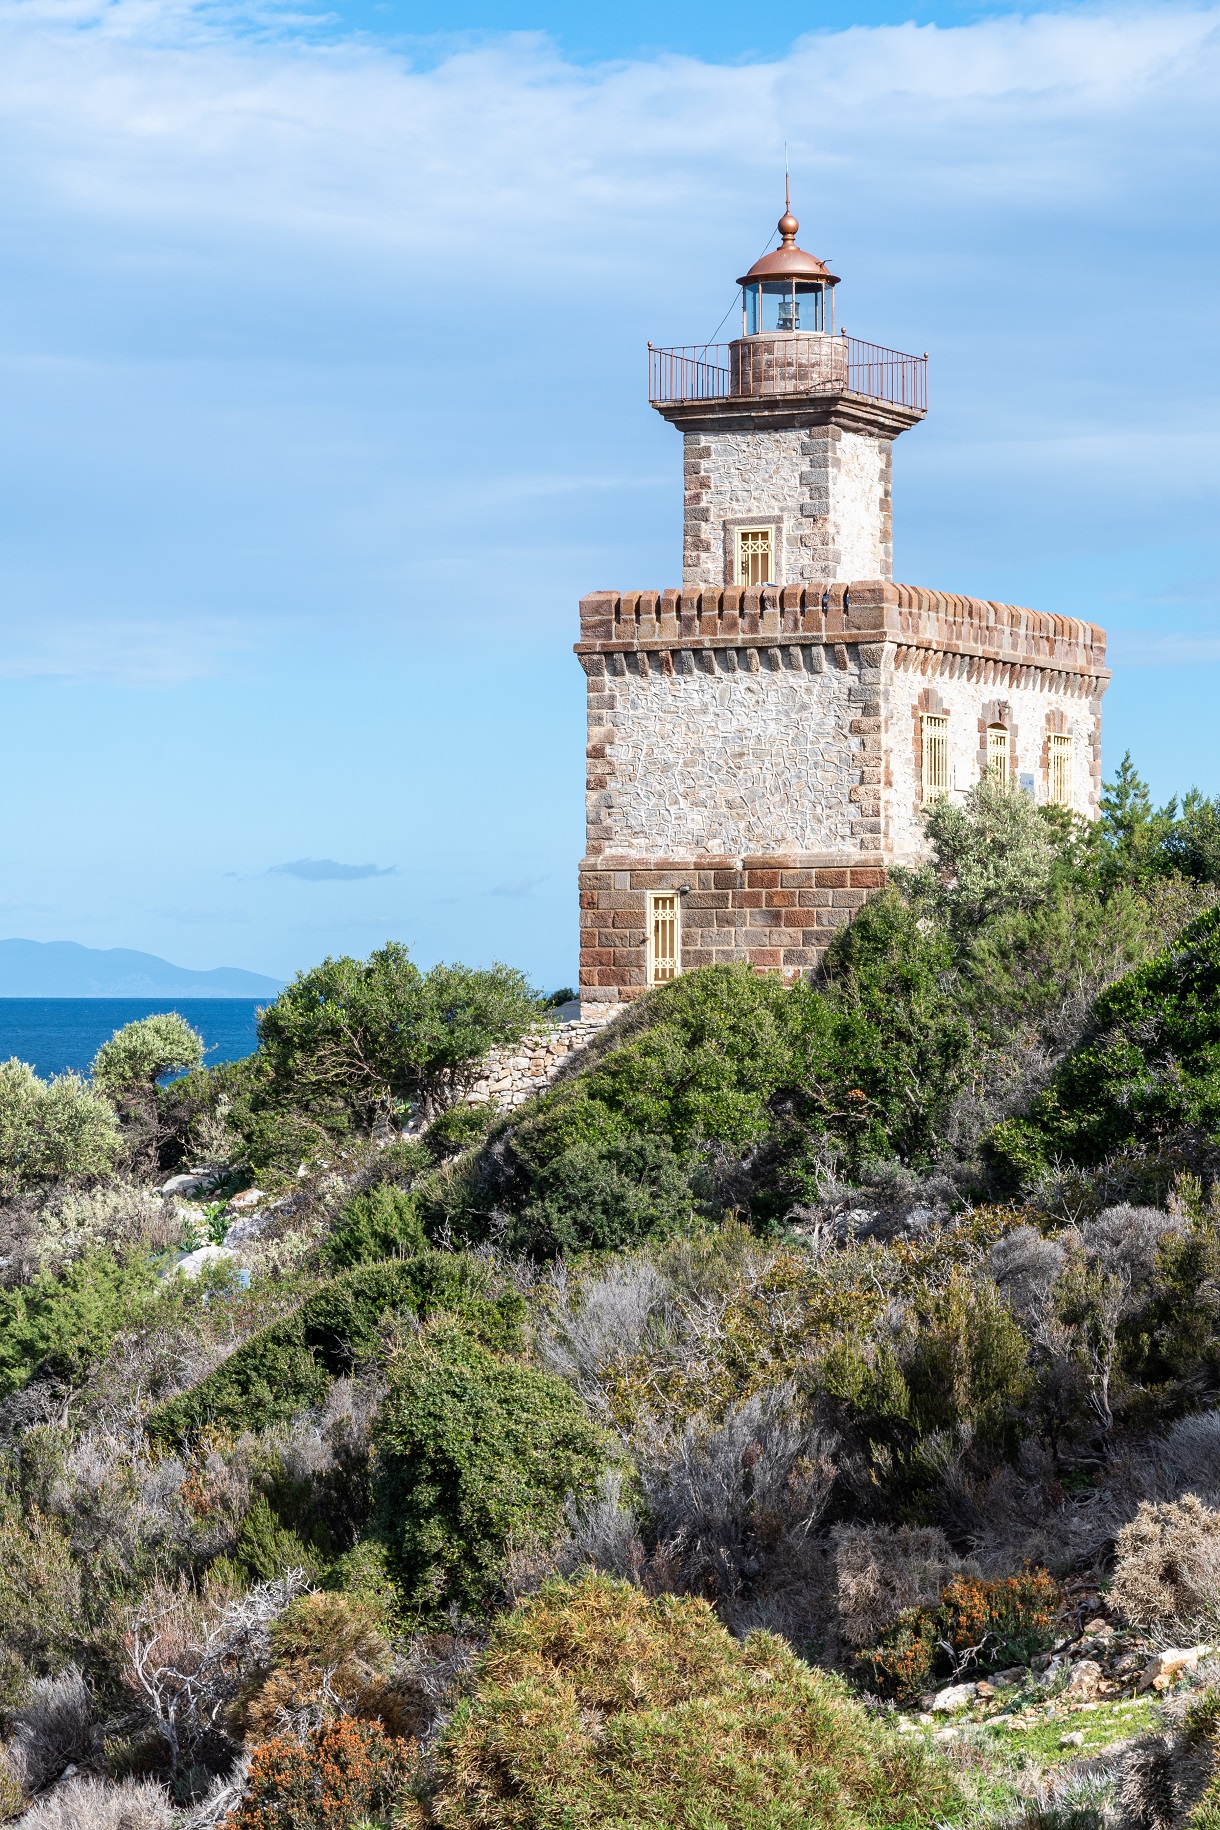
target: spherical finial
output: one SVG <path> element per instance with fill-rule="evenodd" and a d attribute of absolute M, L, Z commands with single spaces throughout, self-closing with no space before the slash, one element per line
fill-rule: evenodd
<path fill-rule="evenodd" d="M 799 228 L 799 221 L 791 214 L 790 209 L 786 209 L 784 215 L 780 218 L 777 226 L 785 246 L 790 246 L 794 244 L 796 234 Z"/>

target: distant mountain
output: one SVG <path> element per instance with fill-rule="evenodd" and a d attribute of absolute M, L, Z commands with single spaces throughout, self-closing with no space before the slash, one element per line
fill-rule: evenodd
<path fill-rule="evenodd" d="M 72 942 L 41 943 L 20 939 L 0 940 L 0 997 L 211 997 L 275 998 L 283 983 L 267 976 L 237 968 L 221 968 L 203 971 L 179 967 L 151 954 L 127 949 L 94 949 Z"/>

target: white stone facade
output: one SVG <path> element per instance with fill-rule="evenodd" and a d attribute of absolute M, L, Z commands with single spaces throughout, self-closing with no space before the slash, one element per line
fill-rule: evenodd
<path fill-rule="evenodd" d="M 684 473 L 685 495 L 684 585 L 697 588 L 734 583 L 734 535 L 741 526 L 771 527 L 776 584 L 892 577 L 891 500 L 892 440 L 827 424 L 787 428 L 730 425 L 685 433 Z"/>
<path fill-rule="evenodd" d="M 590 728 L 591 741 L 606 744 L 613 761 L 613 784 L 597 792 L 597 813 L 608 851 L 633 856 L 755 853 L 766 850 L 835 851 L 854 847 L 857 809 L 850 797 L 850 786 L 860 778 L 863 738 L 851 734 L 851 720 L 860 713 L 860 682 L 855 672 L 827 666 L 820 647 L 788 650 L 787 661 L 753 650 L 708 650 L 689 671 L 665 672 L 645 654 L 613 680 L 615 707 Z"/>
<path fill-rule="evenodd" d="M 1002 687 L 953 675 L 928 675 L 892 669 L 886 685 L 886 844 L 895 862 L 908 863 L 927 853 L 921 810 L 921 718 L 934 694 L 934 709 L 948 717 L 950 796 L 958 799 L 986 770 L 986 730 L 995 724 L 1009 731 L 1009 770 L 1015 782 L 1028 781 L 1035 800 L 1045 803 L 1050 797 L 1048 741 L 1051 732 L 1072 737 L 1072 809 L 1087 820 L 1097 818 L 1101 768 L 1100 705 L 1092 691 L 1080 692 L 1077 681 L 1043 677 L 1027 685 Z"/>
<path fill-rule="evenodd" d="M 1101 778 L 1101 701 L 1108 679 L 1103 631 L 1083 621 L 871 579 L 845 584 L 594 594 L 583 601 L 580 656 L 588 681 L 587 847 L 582 867 L 581 1007 L 635 997 L 648 983 L 650 896 L 678 892 L 683 966 L 744 961 L 792 975 L 815 967 L 834 932 L 885 879 L 887 868 L 925 856 L 923 738 L 929 716 L 947 741 L 948 793 L 961 797 L 989 768 L 989 735 L 1002 728 L 1013 782 L 1042 803 L 1056 798 L 1054 759 L 1070 754 L 1069 805 L 1078 816 L 1096 818 Z"/>

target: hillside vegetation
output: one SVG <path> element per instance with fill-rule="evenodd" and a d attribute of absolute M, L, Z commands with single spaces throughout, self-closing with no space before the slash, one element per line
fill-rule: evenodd
<path fill-rule="evenodd" d="M 305 971 L 263 1012 L 253 1056 L 213 1069 L 181 1016 L 154 1017 L 116 1032 L 84 1079 L 0 1066 L 0 1809 L 27 1829 L 325 1830 L 377 1826 L 884 1830 L 948 1825 L 1207 1830 L 1219 1809 L 1220 1530 L 1220 808 L 1196 795 L 1157 811 L 1126 761 L 1090 828 L 989 782 L 929 811 L 930 862 L 872 898 L 808 983 L 729 966 L 692 972 L 628 1007 L 544 1093 L 508 1114 L 464 1103 L 484 1055 L 546 1021 L 546 1004 L 512 968 L 416 967 L 400 944 Z"/>

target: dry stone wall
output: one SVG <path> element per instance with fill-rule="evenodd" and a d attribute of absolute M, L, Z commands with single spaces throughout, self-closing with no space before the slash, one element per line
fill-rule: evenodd
<path fill-rule="evenodd" d="M 586 1048 L 591 1040 L 615 1013 L 607 1009 L 582 1014 L 580 1018 L 564 1021 L 528 1036 L 517 1047 L 494 1049 L 484 1058 L 482 1075 L 468 1093 L 464 1103 L 471 1106 L 492 1104 L 506 1110 L 519 1106 L 551 1085 L 564 1065 Z"/>

